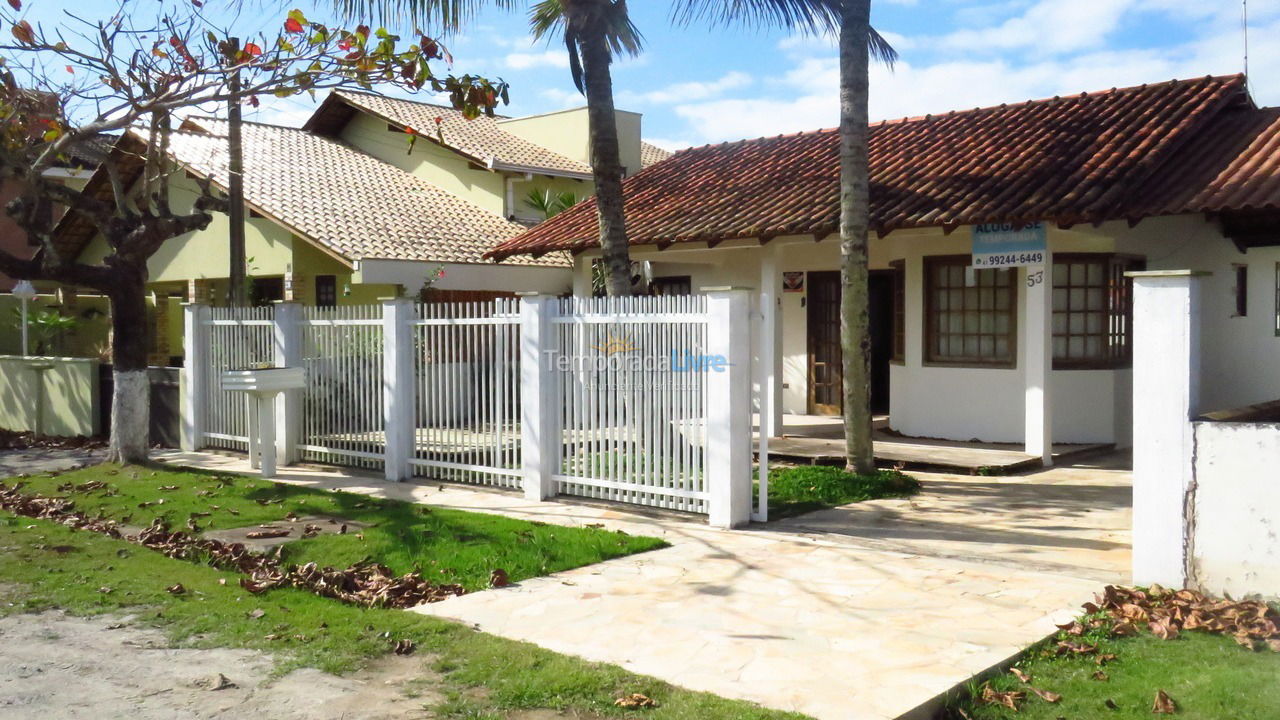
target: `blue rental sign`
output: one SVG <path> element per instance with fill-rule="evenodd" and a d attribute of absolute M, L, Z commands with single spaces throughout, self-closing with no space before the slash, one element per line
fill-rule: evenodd
<path fill-rule="evenodd" d="M 974 226 L 972 240 L 972 266 L 976 268 L 1002 268 L 1044 265 L 1047 252 L 1047 233 L 1043 222 L 1028 224 L 987 224 Z"/>

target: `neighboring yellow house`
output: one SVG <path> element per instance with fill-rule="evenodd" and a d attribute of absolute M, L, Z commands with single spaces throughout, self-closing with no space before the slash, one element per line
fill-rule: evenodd
<path fill-rule="evenodd" d="M 255 303 L 287 299 L 314 305 L 361 304 L 404 293 L 417 294 L 427 285 L 436 298 L 477 299 L 520 291 L 568 293 L 573 279 L 567 254 L 492 263 L 482 254 L 544 218 L 524 200 L 532 189 L 588 197 L 593 193 L 587 148 L 585 108 L 525 118 L 466 118 L 451 108 L 363 93 L 333 92 L 302 129 L 245 122 L 243 133 L 246 208 L 246 248 Z M 168 364 L 181 354 L 182 301 L 227 302 L 229 257 L 227 216 L 217 212 L 208 228 L 169 240 L 148 262 L 156 313 L 152 363 Z M 192 207 L 204 179 L 223 192 L 227 184 L 227 123 L 221 119 L 190 118 L 173 135 L 170 154 L 185 174 L 173 177 L 171 203 L 180 210 Z M 623 161 L 630 170 L 664 158 L 667 153 L 640 140 L 640 115 L 618 112 Z M 61 238 L 92 263 L 108 252 L 104 242 L 86 222 L 68 218 Z M 106 184 L 105 173 L 98 173 L 89 184 Z"/>

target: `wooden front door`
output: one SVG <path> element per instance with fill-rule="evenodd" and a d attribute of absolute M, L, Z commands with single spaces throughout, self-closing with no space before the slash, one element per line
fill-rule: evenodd
<path fill-rule="evenodd" d="M 809 387 L 808 410 L 809 414 L 830 415 L 840 415 L 842 408 L 842 356 L 840 342 L 840 300 L 841 296 L 840 273 L 834 271 L 808 272 L 807 283 L 808 361 Z"/>

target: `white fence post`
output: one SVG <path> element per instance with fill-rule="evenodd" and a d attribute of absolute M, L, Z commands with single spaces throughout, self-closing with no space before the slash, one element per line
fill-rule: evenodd
<path fill-rule="evenodd" d="M 1209 273 L 1184 270 L 1127 273 L 1134 281 L 1133 350 L 1133 435 L 1133 583 L 1144 585 L 1155 583 L 1181 589 L 1186 581 L 1186 523 L 1184 502 L 1193 482 L 1192 455 L 1194 441 L 1191 417 L 1199 411 L 1200 341 L 1199 279 Z"/>
<path fill-rule="evenodd" d="M 295 302 L 279 302 L 274 305 L 273 323 L 274 359 L 276 367 L 303 367 L 302 321 L 303 317 L 302 305 Z M 278 394 L 276 402 L 276 437 L 277 457 L 280 464 L 285 465 L 297 462 L 303 390 L 288 390 Z"/>
<path fill-rule="evenodd" d="M 520 311 L 520 358 L 522 477 L 525 498 L 543 501 L 556 494 L 552 475 L 558 471 L 554 466 L 559 457 L 560 431 L 554 404 L 554 389 L 555 375 L 552 363 L 552 317 L 555 311 L 555 297 L 533 294 L 521 298 Z"/>
<path fill-rule="evenodd" d="M 710 494 L 708 523 L 713 526 L 729 528 L 745 524 L 750 520 L 752 487 L 751 466 L 751 356 L 749 318 L 749 293 L 745 290 L 726 288 L 707 288 L 708 303 L 706 386 L 706 466 L 707 487 Z"/>
<path fill-rule="evenodd" d="M 190 452 L 200 449 L 204 444 L 206 405 L 210 379 L 209 344 L 210 329 L 208 323 L 211 317 L 210 306 L 200 303 L 184 303 L 184 359 L 180 387 L 180 442 L 182 450 Z"/>
<path fill-rule="evenodd" d="M 383 332 L 384 352 L 383 363 L 384 460 L 385 476 L 388 481 L 400 482 L 411 477 L 410 460 L 414 452 L 416 436 L 413 323 L 415 317 L 413 300 L 404 298 L 395 298 L 383 302 Z"/>

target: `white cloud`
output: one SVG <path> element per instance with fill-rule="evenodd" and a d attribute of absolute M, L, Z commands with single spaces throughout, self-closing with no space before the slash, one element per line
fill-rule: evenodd
<path fill-rule="evenodd" d="M 617 103 L 652 104 L 664 104 L 702 100 L 718 96 L 729 90 L 746 87 L 754 82 L 752 76 L 744 72 L 732 71 L 715 80 L 703 82 L 696 81 L 677 83 L 652 91 L 640 93 L 625 91 L 617 93 Z"/>
<path fill-rule="evenodd" d="M 1167 80 L 1240 72 L 1242 63 L 1239 35 L 1213 31 L 1185 44 L 1153 49 L 1115 50 L 1092 50 L 1061 56 L 1045 56 L 1023 60 L 1013 57 L 946 58 L 930 63 L 901 62 L 894 70 L 872 66 L 870 113 L 873 120 L 907 117 Z M 675 113 L 689 124 L 690 132 L 704 142 L 763 136 L 835 126 L 838 122 L 838 67 L 835 57 L 802 57 L 768 86 L 770 93 L 758 97 L 724 99 L 676 105 Z M 1250 61 L 1252 88 L 1256 101 L 1264 105 L 1280 104 L 1280 43 L 1254 43 Z M 1254 26 L 1251 32 L 1258 38 L 1280 36 L 1280 19 Z"/>
<path fill-rule="evenodd" d="M 658 137 L 646 137 L 643 138 L 644 141 L 670 151 L 675 151 L 691 147 L 695 144 L 691 141 L 683 139 L 678 139 Z"/>
<path fill-rule="evenodd" d="M 515 70 L 523 70 L 543 67 L 568 68 L 568 59 L 565 50 L 548 50 L 541 52 L 517 52 L 506 55 L 503 63 L 508 67 Z"/>
<path fill-rule="evenodd" d="M 961 29 L 937 39 L 937 46 L 947 49 L 984 53 L 1031 48 L 1041 52 L 1073 52 L 1102 45 L 1137 0 L 1040 0 L 1020 15 L 1009 18 L 997 25 L 973 29 Z"/>

